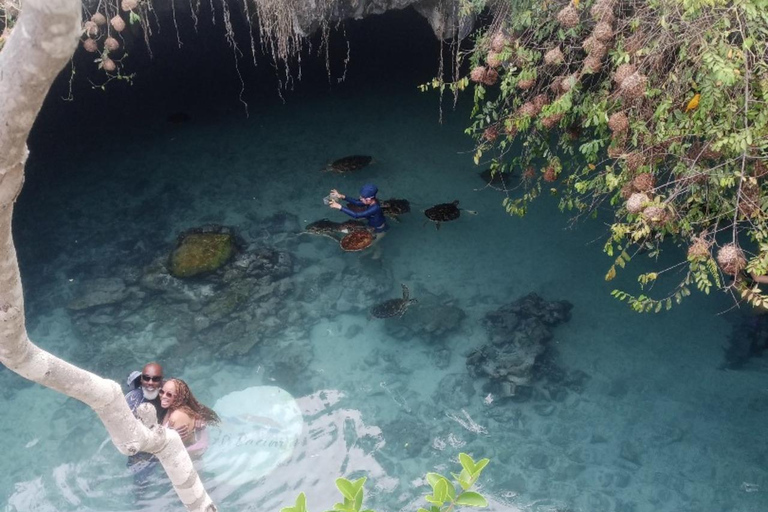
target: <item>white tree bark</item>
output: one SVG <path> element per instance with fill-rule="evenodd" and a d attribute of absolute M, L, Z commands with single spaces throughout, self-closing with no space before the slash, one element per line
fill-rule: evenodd
<path fill-rule="evenodd" d="M 205 490 L 179 437 L 175 432 L 158 426 L 148 428 L 133 416 L 126 403 L 119 385 L 70 364 L 39 348 L 30 341 L 26 330 L 21 279 L 11 232 L 13 208 L 23 183 L 25 162 L 28 154 L 26 143 L 31 128 L 54 79 L 73 54 L 81 31 L 81 0 L 24 0 L 23 9 L 10 38 L 0 53 L 0 362 L 19 375 L 84 402 L 95 411 L 105 426 L 114 444 L 121 453 L 128 455 L 141 451 L 155 453 L 166 471 L 181 500 L 189 511 L 213 512 L 217 509 Z"/>

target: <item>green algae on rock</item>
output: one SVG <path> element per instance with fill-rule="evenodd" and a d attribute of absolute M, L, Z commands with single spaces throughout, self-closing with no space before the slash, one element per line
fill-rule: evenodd
<path fill-rule="evenodd" d="M 171 254 L 169 260 L 168 269 L 172 276 L 179 278 L 186 278 L 214 271 L 220 268 L 230 260 L 237 250 L 236 238 L 234 234 L 225 228 L 216 231 L 197 229 L 191 230 L 181 234 L 178 239 L 177 246 Z"/>

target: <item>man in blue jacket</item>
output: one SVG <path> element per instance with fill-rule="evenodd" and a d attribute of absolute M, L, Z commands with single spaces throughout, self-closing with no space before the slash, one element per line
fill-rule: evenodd
<path fill-rule="evenodd" d="M 371 229 L 376 237 L 379 238 L 388 230 L 388 226 L 380 205 L 376 197 L 378 190 L 377 186 L 373 184 L 365 184 L 360 190 L 359 199 L 355 199 L 340 193 L 335 189 L 331 190 L 330 196 L 332 200 L 329 205 L 331 208 L 339 210 L 355 219 L 359 219 L 364 218 L 368 220 L 368 225 Z M 366 208 L 364 210 L 356 212 L 340 204 L 337 200 L 344 200 L 353 205 Z"/>

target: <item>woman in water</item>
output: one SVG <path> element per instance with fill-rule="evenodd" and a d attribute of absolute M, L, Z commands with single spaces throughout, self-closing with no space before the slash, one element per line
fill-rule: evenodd
<path fill-rule="evenodd" d="M 388 227 L 380 205 L 376 197 L 378 190 L 377 186 L 373 184 L 366 184 L 360 189 L 359 200 L 340 193 L 335 189 L 331 190 L 329 207 L 335 209 L 339 210 L 355 219 L 367 219 L 369 228 L 377 239 L 382 237 Z M 363 211 L 354 211 L 347 207 L 341 205 L 337 200 L 344 200 L 355 206 L 363 208 Z"/>
<path fill-rule="evenodd" d="M 206 428 L 195 430 L 195 422 L 202 423 L 206 426 L 220 424 L 220 418 L 213 410 L 201 404 L 197 401 L 184 381 L 179 379 L 172 379 L 165 382 L 159 393 L 161 398 L 160 406 L 167 411 L 162 425 L 175 430 L 183 426 L 187 427 L 188 434 L 181 438 L 191 456 L 202 456 L 208 445 L 208 437 Z"/>

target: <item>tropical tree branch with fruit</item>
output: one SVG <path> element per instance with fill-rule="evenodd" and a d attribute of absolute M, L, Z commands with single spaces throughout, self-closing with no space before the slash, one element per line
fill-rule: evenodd
<path fill-rule="evenodd" d="M 475 163 L 489 162 L 493 173 L 520 172 L 520 186 L 508 192 L 503 204 L 509 214 L 524 215 L 530 203 L 544 192 L 558 194 L 560 208 L 581 218 L 607 209 L 614 215 L 603 251 L 614 259 L 605 277 L 610 280 L 633 259 L 641 255 L 656 259 L 662 249 L 682 248 L 679 265 L 638 275 L 639 294 L 614 289 L 613 295 L 641 312 L 667 310 L 695 290 L 723 289 L 755 306 L 768 306 L 768 295 L 750 277 L 768 274 L 768 109 L 768 0 L 690 0 L 533 2 L 526 0 L 506 0 L 480 5 L 473 0 L 472 7 L 491 9 L 494 21 L 477 36 L 473 48 L 465 54 L 472 68 L 469 75 L 439 86 L 460 90 L 474 84 L 474 108 L 468 132 L 476 139 Z M 657 297 L 648 288 L 664 289 Z"/>

